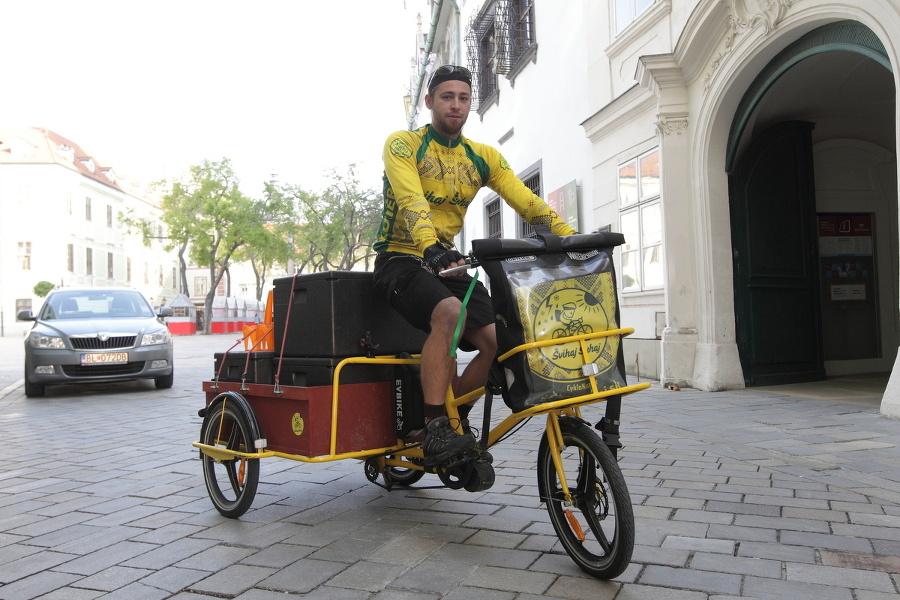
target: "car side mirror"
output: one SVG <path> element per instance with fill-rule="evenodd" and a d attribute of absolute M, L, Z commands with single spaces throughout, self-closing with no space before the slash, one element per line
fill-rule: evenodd
<path fill-rule="evenodd" d="M 22 310 L 17 314 L 17 320 L 22 321 L 35 321 L 37 317 L 35 317 L 30 309 Z"/>
<path fill-rule="evenodd" d="M 169 306 L 163 306 L 159 308 L 157 315 L 161 318 L 164 317 L 170 317 L 174 316 L 174 310 Z"/>

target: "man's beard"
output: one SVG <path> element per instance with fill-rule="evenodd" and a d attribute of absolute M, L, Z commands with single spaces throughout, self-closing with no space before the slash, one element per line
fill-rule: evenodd
<path fill-rule="evenodd" d="M 454 136 L 461 133 L 461 131 L 465 123 L 465 119 L 459 119 L 459 125 L 457 126 L 454 121 L 451 121 L 446 118 L 442 118 L 439 123 L 443 133 L 447 136 Z"/>

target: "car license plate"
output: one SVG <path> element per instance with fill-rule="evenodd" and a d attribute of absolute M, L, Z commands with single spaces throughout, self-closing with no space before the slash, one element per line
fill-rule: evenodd
<path fill-rule="evenodd" d="M 81 355 L 81 364 L 84 365 L 111 364 L 122 364 L 128 362 L 128 352 L 116 352 L 114 353 L 86 353 Z"/>

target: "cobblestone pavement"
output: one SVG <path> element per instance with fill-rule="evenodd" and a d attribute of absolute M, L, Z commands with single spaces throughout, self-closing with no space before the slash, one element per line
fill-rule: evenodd
<path fill-rule="evenodd" d="M 176 382 L 172 390 L 156 391 L 150 382 L 85 387 L 49 388 L 45 398 L 26 399 L 21 387 L 21 339 L 0 338 L 0 436 L 5 448 L 0 476 L 0 600 L 208 599 L 271 600 L 296 597 L 343 600 L 368 599 L 529 600 L 543 598 L 606 600 L 725 600 L 738 597 L 824 600 L 894 600 L 900 588 L 900 423 L 879 416 L 877 401 L 839 394 L 828 397 L 767 388 L 727 392 L 668 391 L 658 385 L 624 400 L 623 450 L 619 455 L 635 508 L 637 536 L 633 562 L 620 579 L 607 582 L 584 576 L 560 548 L 538 496 L 534 466 L 541 424 L 533 422 L 494 450 L 497 484 L 484 493 L 431 489 L 387 491 L 368 482 L 358 461 L 309 464 L 275 458 L 263 460 L 259 492 L 251 509 L 238 521 L 220 517 L 207 496 L 193 443 L 199 433 L 200 381 L 212 375 L 212 353 L 226 350 L 235 339 L 228 335 L 176 339 Z M 438 484 L 430 475 L 420 485 Z"/>

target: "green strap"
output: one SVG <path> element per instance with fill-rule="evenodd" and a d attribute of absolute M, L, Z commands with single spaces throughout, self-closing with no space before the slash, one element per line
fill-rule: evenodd
<path fill-rule="evenodd" d="M 478 279 L 478 271 L 476 270 L 471 282 L 463 299 L 460 314 L 454 335 L 450 351 L 449 357 L 456 358 L 457 349 L 464 321 L 465 320 L 466 308 L 474 288 Z"/>

